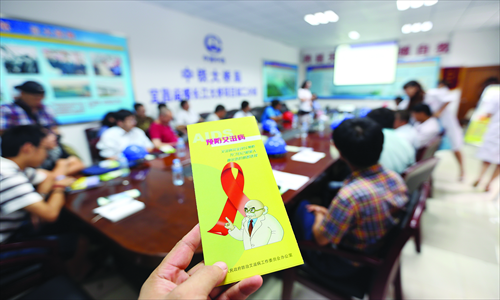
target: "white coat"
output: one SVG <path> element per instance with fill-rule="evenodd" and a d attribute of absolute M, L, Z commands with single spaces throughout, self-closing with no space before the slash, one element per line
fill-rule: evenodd
<path fill-rule="evenodd" d="M 480 160 L 490 163 L 500 165 L 500 87 L 497 87 L 483 99 L 481 101 L 480 107 L 483 112 L 487 114 L 492 114 L 488 128 L 483 136 L 483 143 L 476 155 Z"/>
<path fill-rule="evenodd" d="M 418 123 L 415 125 L 415 129 L 417 132 L 417 149 L 425 146 L 441 132 L 441 127 L 438 121 L 435 117 L 432 117 L 422 123 Z"/>
<path fill-rule="evenodd" d="M 448 136 L 452 145 L 452 150 L 457 151 L 461 149 L 463 145 L 463 131 L 459 123 L 456 115 L 453 110 L 453 102 L 458 101 L 458 99 L 455 94 L 451 93 L 449 89 L 445 87 L 442 88 L 432 89 L 425 94 L 424 103 L 429 105 L 430 109 L 433 114 L 437 112 L 441 107 L 447 103 L 451 103 L 444 109 L 439 118 L 445 130 L 445 135 Z"/>
<path fill-rule="evenodd" d="M 268 214 L 264 214 L 259 217 L 255 223 L 251 236 L 249 235 L 248 226 L 249 218 L 245 217 L 242 221 L 241 229 L 235 228 L 229 231 L 229 235 L 238 240 L 242 240 L 244 245 L 245 250 L 247 250 L 281 241 L 283 237 L 284 232 L 282 227 L 276 218 Z"/>

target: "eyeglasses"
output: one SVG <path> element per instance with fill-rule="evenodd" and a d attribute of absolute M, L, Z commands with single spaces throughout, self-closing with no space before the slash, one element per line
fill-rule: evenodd
<path fill-rule="evenodd" d="M 248 208 L 244 208 L 245 213 L 251 212 L 249 213 L 255 213 L 257 211 L 264 210 L 264 208 L 259 209 L 255 209 L 255 207 L 253 207 L 249 209 Z"/>

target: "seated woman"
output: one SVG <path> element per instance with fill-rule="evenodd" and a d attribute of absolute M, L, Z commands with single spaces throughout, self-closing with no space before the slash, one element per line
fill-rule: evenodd
<path fill-rule="evenodd" d="M 165 145 L 169 145 L 174 146 L 177 142 L 178 138 L 172 129 L 169 124 L 172 119 L 172 112 L 166 108 L 161 110 L 160 111 L 159 118 L 154 122 L 151 125 L 149 129 L 149 134 L 152 142 L 155 148 L 159 148 Z"/>
<path fill-rule="evenodd" d="M 101 122 L 101 127 L 97 134 L 97 137 L 101 138 L 102 133 L 111 127 L 112 127 L 116 125 L 115 112 L 108 112 L 105 116 Z"/>
<path fill-rule="evenodd" d="M 69 153 L 75 151 L 68 151 L 68 148 L 63 145 L 59 142 L 60 135 L 51 132 L 47 134 L 47 158 L 43 162 L 40 168 L 50 171 L 57 175 L 62 175 L 66 176 L 75 174 L 85 168 L 85 166 L 81 160 L 73 153 Z"/>

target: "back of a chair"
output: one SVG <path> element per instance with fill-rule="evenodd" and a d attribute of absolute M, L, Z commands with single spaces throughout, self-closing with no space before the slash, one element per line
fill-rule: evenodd
<path fill-rule="evenodd" d="M 85 129 L 85 133 L 89 147 L 90 152 L 93 163 L 95 163 L 100 160 L 99 150 L 98 150 L 96 146 L 99 140 L 98 133 L 100 129 L 99 127 L 95 127 L 91 128 Z"/>
<path fill-rule="evenodd" d="M 229 110 L 226 115 L 225 118 L 226 119 L 228 119 L 233 118 L 237 111 L 238 113 L 238 110 L 236 109 L 232 110 Z"/>
<path fill-rule="evenodd" d="M 260 121 L 265 108 L 263 107 L 255 107 L 251 109 L 251 113 L 255 116 L 259 123 Z"/>
<path fill-rule="evenodd" d="M 439 136 L 434 137 L 429 143 L 417 150 L 416 157 L 416 161 L 418 162 L 419 161 L 428 159 L 434 156 L 434 155 L 439 148 L 441 144 L 442 140 L 442 135 L 437 135 Z"/>
<path fill-rule="evenodd" d="M 210 116 L 210 112 L 206 112 L 208 113 L 201 113 L 200 116 L 202 119 L 206 119 L 208 116 L 209 114 Z"/>
<path fill-rule="evenodd" d="M 433 171 L 438 163 L 439 159 L 435 157 L 430 158 L 425 160 L 420 161 L 406 169 L 404 173 L 403 172 L 403 177 L 407 185 L 409 193 L 411 194 L 421 186 L 421 185 L 429 180 Z"/>

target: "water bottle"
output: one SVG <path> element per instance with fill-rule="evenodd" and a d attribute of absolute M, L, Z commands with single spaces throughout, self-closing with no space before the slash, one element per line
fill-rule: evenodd
<path fill-rule="evenodd" d="M 183 168 L 181 163 L 179 159 L 175 159 L 173 160 L 172 171 L 173 185 L 179 186 L 183 185 L 184 181 Z"/>
<path fill-rule="evenodd" d="M 301 130 L 301 135 L 302 139 L 305 139 L 307 137 L 308 131 L 308 123 L 307 121 L 303 121 L 302 123 Z"/>
<path fill-rule="evenodd" d="M 297 128 L 298 120 L 298 116 L 295 114 L 294 114 L 292 122 L 292 128 L 295 128 L 293 129 Z"/>
<path fill-rule="evenodd" d="M 178 138 L 176 149 L 177 158 L 178 157 L 184 157 L 186 154 L 186 150 L 185 143 L 183 138 Z"/>
<path fill-rule="evenodd" d="M 120 166 L 120 169 L 127 169 L 129 168 L 129 164 L 128 160 L 123 153 L 120 153 L 118 157 L 118 161 Z"/>

